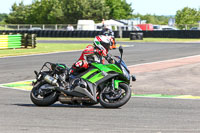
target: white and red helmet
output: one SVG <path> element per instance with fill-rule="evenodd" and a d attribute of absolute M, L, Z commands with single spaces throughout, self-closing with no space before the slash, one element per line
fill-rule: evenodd
<path fill-rule="evenodd" d="M 95 36 L 94 43 L 95 46 L 101 50 L 104 50 L 109 51 L 110 50 L 110 46 L 112 45 L 111 41 L 107 36 L 103 35 L 98 35 L 100 36 Z"/>

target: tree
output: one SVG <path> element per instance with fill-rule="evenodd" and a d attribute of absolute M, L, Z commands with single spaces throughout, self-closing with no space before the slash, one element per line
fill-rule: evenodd
<path fill-rule="evenodd" d="M 23 1 L 17 5 L 15 2 L 12 6 L 12 8 L 11 12 L 6 19 L 7 24 L 8 23 L 15 24 L 54 24 L 63 22 L 63 14 L 61 4 L 62 6 L 61 0 L 44 0 L 38 1 L 40 0 L 34 0 L 32 4 L 30 5 L 25 5 L 24 6 Z"/>
<path fill-rule="evenodd" d="M 64 0 L 63 4 L 63 8 L 65 23 L 78 23 L 76 22 L 80 19 L 91 19 L 97 21 L 101 21 L 103 17 L 107 19 L 109 15 L 109 11 L 110 11 L 108 6 L 106 6 L 105 0 Z"/>
<path fill-rule="evenodd" d="M 8 16 L 5 21 L 6 23 L 15 24 L 23 24 L 27 23 L 25 22 L 27 18 L 26 11 L 28 10 L 27 6 L 24 5 L 23 2 L 22 0 L 21 4 L 20 2 L 18 6 L 15 2 L 12 6 L 11 12 L 12 11 Z"/>
<path fill-rule="evenodd" d="M 106 4 L 104 0 L 87 0 L 87 4 L 86 2 L 83 14 L 83 18 L 86 19 L 90 19 L 96 21 L 102 21 L 103 17 L 105 19 L 109 19 L 109 14 L 110 10 L 108 6 L 106 6 Z"/>
<path fill-rule="evenodd" d="M 109 6 L 110 9 L 109 18 L 116 19 L 126 19 L 131 17 L 132 15 L 133 9 L 131 8 L 131 4 L 129 4 L 125 1 L 127 0 L 104 0 L 106 1 L 106 5 Z"/>
<path fill-rule="evenodd" d="M 148 24 L 149 23 L 154 24 L 159 24 L 163 25 L 164 24 L 168 24 L 168 19 L 169 21 L 170 16 L 158 16 L 149 14 L 143 15 L 139 14 L 135 14 L 134 16 L 133 14 L 133 18 L 140 18 L 142 20 L 146 20 Z"/>
<path fill-rule="evenodd" d="M 52 9 L 48 15 L 49 24 L 50 23 L 56 24 L 59 23 L 64 23 L 63 19 L 64 15 L 62 8 L 62 4 L 59 3 L 62 3 L 63 2 L 58 3 L 60 2 L 56 2 L 55 0 L 53 1 L 57 3 L 55 3 L 53 4 Z"/>
<path fill-rule="evenodd" d="M 6 13 L 1 13 L 3 14 L 0 13 L 0 21 L 1 24 L 6 23 L 4 22 L 5 20 L 8 16 Z"/>
<path fill-rule="evenodd" d="M 27 12 L 28 20 L 27 19 L 26 23 L 39 24 L 52 24 L 61 23 L 62 21 L 63 15 L 62 8 L 62 4 L 60 0 L 44 0 L 38 1 L 40 0 L 35 0 L 32 4 L 29 11 Z"/>
<path fill-rule="evenodd" d="M 186 8 L 181 9 L 183 10 L 178 10 L 176 13 L 175 17 L 177 25 L 178 24 L 196 24 L 200 19 L 200 10 L 198 11 L 194 8 L 184 7 Z"/>
<path fill-rule="evenodd" d="M 72 24 L 76 23 L 80 19 L 91 19 L 97 22 L 98 22 L 102 21 L 103 17 L 105 19 L 125 19 L 131 16 L 132 14 L 131 4 L 126 3 L 126 0 L 33 0 L 32 4 L 28 5 L 24 5 L 22 1 L 18 6 L 16 3 L 13 4 L 11 13 L 8 16 L 6 20 L 7 23 L 18 24 L 60 24 L 65 23 Z"/>

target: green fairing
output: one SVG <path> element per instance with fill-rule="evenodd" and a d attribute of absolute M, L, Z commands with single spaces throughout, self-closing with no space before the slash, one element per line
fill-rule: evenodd
<path fill-rule="evenodd" d="M 92 74 L 97 71 L 99 70 L 97 69 L 93 69 L 87 73 L 80 78 L 86 79 Z"/>
<path fill-rule="evenodd" d="M 91 82 L 92 83 L 94 83 L 103 78 L 104 78 L 104 77 L 100 71 L 99 73 L 98 71 L 100 70 L 97 69 L 93 69 L 81 77 L 82 78 Z M 97 72 L 98 72 L 96 75 L 95 75 L 92 77 L 88 79 L 88 77 L 94 73 Z"/>
<path fill-rule="evenodd" d="M 104 78 L 104 76 L 101 71 L 107 72 L 114 71 L 118 73 L 122 73 L 121 74 L 123 73 L 119 67 L 117 65 L 113 64 L 109 64 L 105 65 L 96 63 L 93 63 L 91 64 L 97 68 L 99 69 L 93 69 L 81 77 L 82 78 L 91 82 L 92 83 L 94 83 L 98 81 L 103 78 Z M 94 73 L 97 72 L 99 72 L 92 77 L 88 79 L 88 77 Z"/>
<path fill-rule="evenodd" d="M 117 89 L 118 89 L 119 85 L 119 83 L 123 82 L 125 81 L 119 80 L 114 80 L 114 88 Z"/>
<path fill-rule="evenodd" d="M 58 66 L 64 68 L 65 70 L 66 67 L 64 65 L 58 64 Z"/>
<path fill-rule="evenodd" d="M 109 64 L 103 65 L 105 64 L 92 63 L 92 65 L 96 67 L 102 71 L 107 72 L 114 71 L 118 73 L 123 74 L 123 73 L 119 67 L 117 65 L 113 64 Z"/>
<path fill-rule="evenodd" d="M 88 80 L 91 82 L 94 83 L 103 78 L 104 78 L 104 77 L 101 72 L 97 74 Z"/>

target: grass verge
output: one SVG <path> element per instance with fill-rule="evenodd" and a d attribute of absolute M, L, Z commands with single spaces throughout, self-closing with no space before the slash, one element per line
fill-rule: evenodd
<path fill-rule="evenodd" d="M 25 55 L 37 54 L 44 53 L 56 52 L 67 51 L 76 50 L 80 50 L 84 49 L 87 45 L 88 44 L 55 44 L 51 43 L 53 44 L 48 44 L 38 43 L 36 48 L 18 49 L 0 49 L 0 57 L 12 56 Z"/>

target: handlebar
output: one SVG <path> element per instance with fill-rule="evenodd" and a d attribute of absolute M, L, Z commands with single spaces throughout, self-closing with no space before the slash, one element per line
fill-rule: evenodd
<path fill-rule="evenodd" d="M 105 58 L 109 63 L 114 64 L 115 62 L 115 61 L 112 57 L 111 55 L 107 54 L 107 56 L 105 56 Z"/>

